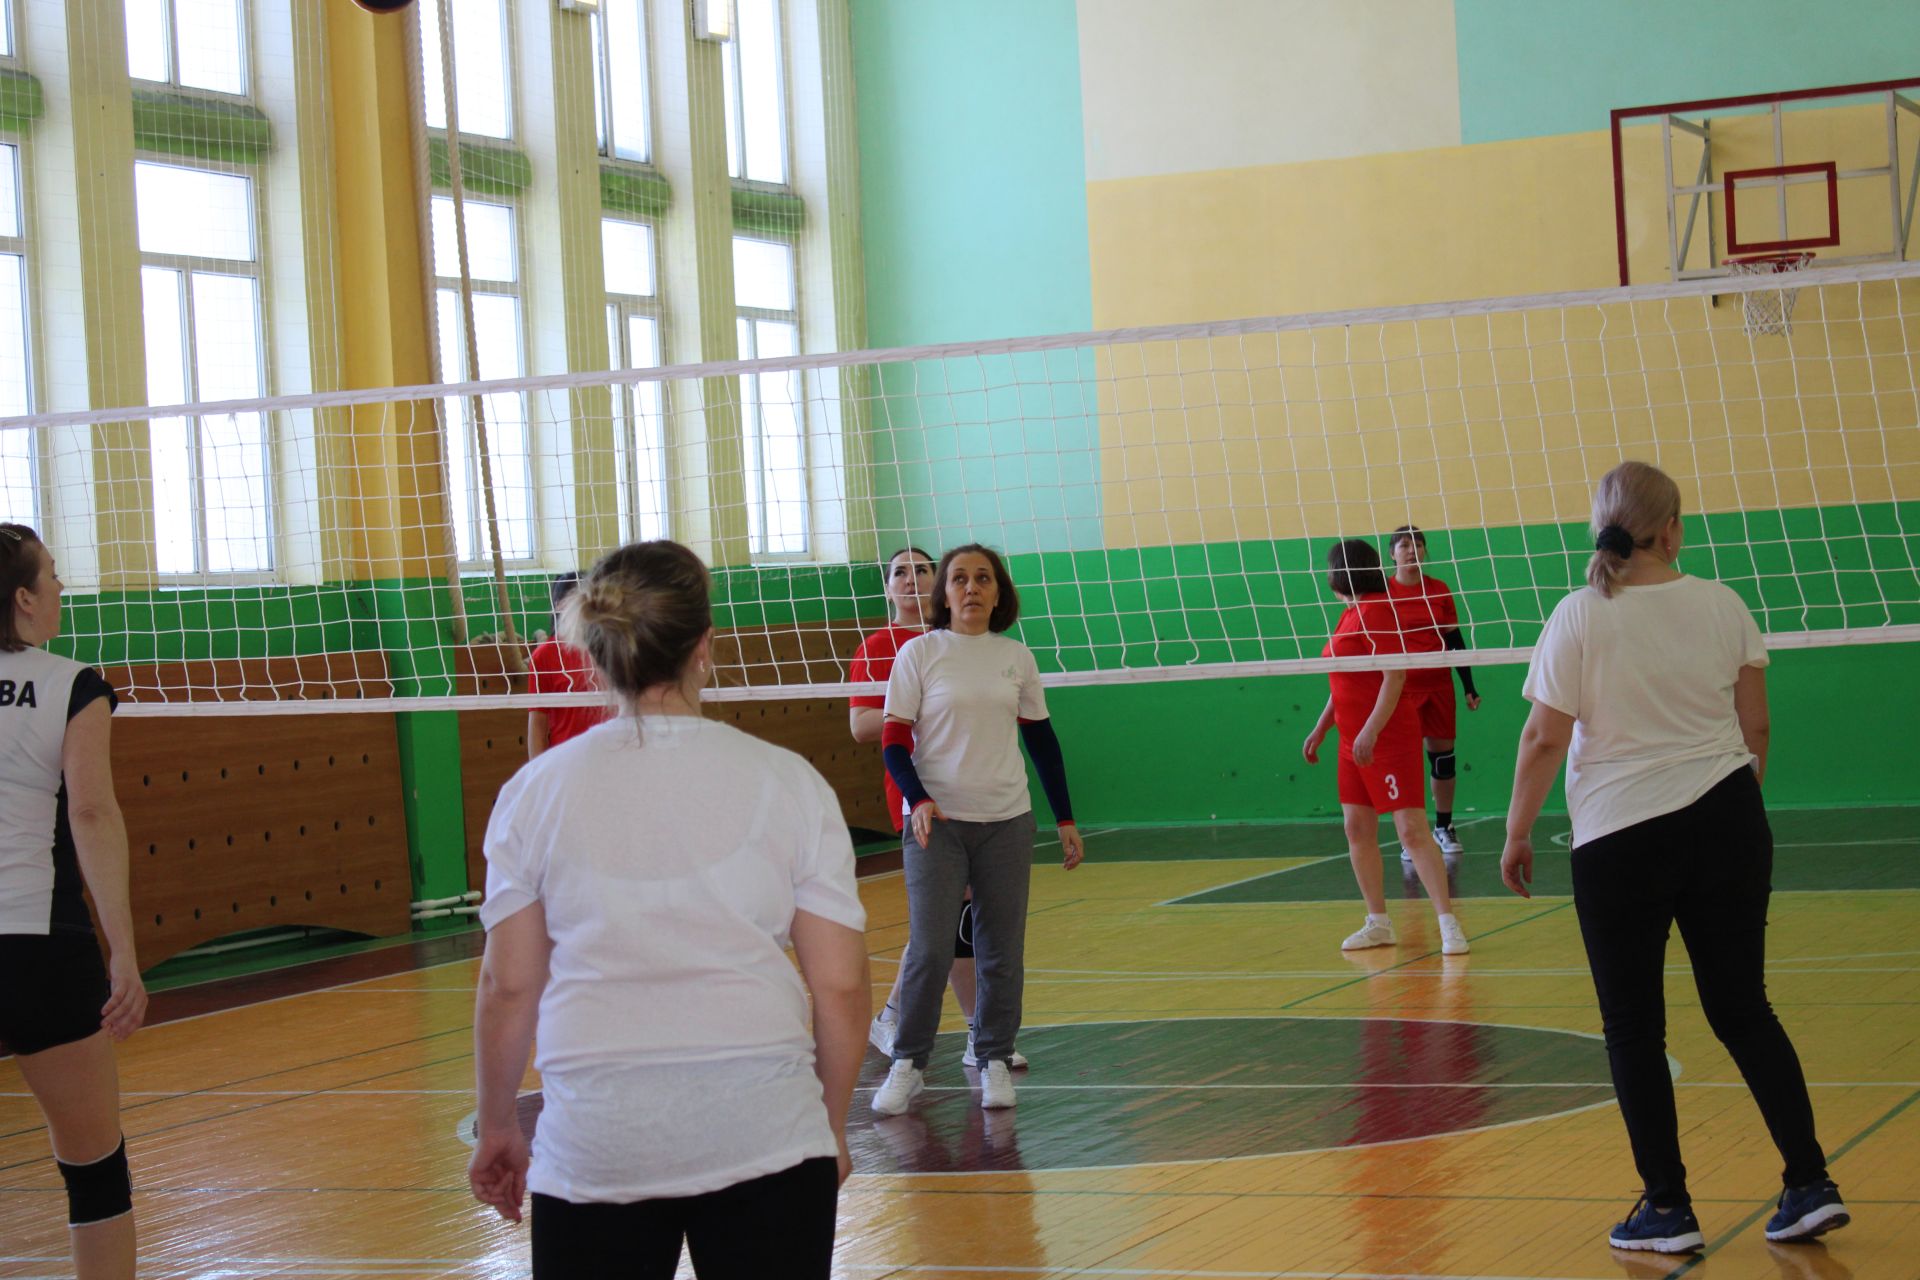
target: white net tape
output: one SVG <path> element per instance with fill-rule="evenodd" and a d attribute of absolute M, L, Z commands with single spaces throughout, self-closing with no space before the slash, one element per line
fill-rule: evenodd
<path fill-rule="evenodd" d="M 1326 544 L 1414 523 L 1428 530 L 1431 572 L 1452 585 L 1474 652 L 1447 661 L 1521 661 L 1556 601 L 1582 579 L 1592 483 L 1623 457 L 1654 461 L 1680 478 L 1690 520 L 1684 566 L 1740 590 L 1776 647 L 1920 639 L 1920 267 L 1898 264 L 1798 272 L 1799 313 L 1787 342 L 1766 338 L 1715 295 L 1782 296 L 1773 276 L 952 345 L 171 406 L 54 413 L 0 422 L 0 515 L 41 528 L 71 589 L 61 650 L 106 667 L 137 715 L 529 706 L 519 675 L 526 655 L 497 643 L 510 613 L 523 639 L 550 630 L 549 581 L 634 537 L 673 535 L 714 565 L 723 698 L 846 695 L 848 656 L 886 614 L 877 559 L 898 548 L 981 541 L 1005 551 L 1022 599 L 1020 631 L 1052 685 L 1314 671 L 1337 606 L 1323 584 Z M 486 407 L 495 517 L 486 519 L 469 420 L 474 396 Z M 496 539 L 508 572 L 503 590 L 489 569 Z"/>

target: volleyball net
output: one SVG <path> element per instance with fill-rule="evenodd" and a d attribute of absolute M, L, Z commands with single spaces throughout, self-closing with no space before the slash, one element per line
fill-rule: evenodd
<path fill-rule="evenodd" d="M 1687 512 L 1686 571 L 1725 581 L 1745 598 L 1774 647 L 1920 639 L 1920 263 L 1798 271 L 1789 333 L 1753 331 L 1746 294 L 1783 288 L 1774 276 L 880 351 L 801 355 L 789 327 L 772 321 L 746 335 L 757 360 L 32 416 L 0 421 L 0 515 L 40 529 L 69 587 L 59 650 L 107 669 L 134 713 L 217 714 L 519 706 L 584 700 L 525 693 L 526 649 L 552 630 L 552 581 L 631 539 L 671 536 L 697 549 L 713 569 L 721 699 L 847 695 L 847 659 L 886 615 L 880 560 L 899 548 L 982 542 L 1004 552 L 1022 601 L 1018 631 L 1052 685 L 1279 674 L 1354 664 L 1319 657 L 1340 606 L 1324 585 L 1329 542 L 1423 529 L 1429 572 L 1452 586 L 1470 652 L 1365 660 L 1373 666 L 1522 661 L 1557 600 L 1584 580 L 1589 497 L 1600 474 L 1627 457 L 1654 462 L 1679 479 Z"/>

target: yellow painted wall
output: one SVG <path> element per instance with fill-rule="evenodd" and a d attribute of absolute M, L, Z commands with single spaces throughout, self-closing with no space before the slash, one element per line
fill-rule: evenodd
<path fill-rule="evenodd" d="M 1749 337 L 1738 300 L 1691 300 L 1111 349 L 1101 356 L 1102 509 L 1108 546 L 1337 535 L 1414 523 L 1440 528 L 1584 519 L 1595 478 L 1625 456 L 1654 459 L 1681 478 L 1691 509 L 1713 511 L 1920 499 L 1920 441 L 1912 354 L 1920 345 L 1920 282 L 1806 291 L 1792 338 Z M 1606 287 L 1618 282 L 1609 135 L 1595 133 L 1347 159 L 1092 183 L 1088 190 L 1095 324 L 1101 327 L 1211 320 Z M 1639 129 L 1627 141 L 1630 182 L 1653 187 L 1653 213 L 1637 209 L 1629 225 L 1636 278 L 1666 279 L 1666 233 L 1658 130 Z M 1789 161 L 1802 149 L 1860 164 L 1875 133 L 1884 160 L 1884 116 L 1865 108 L 1788 115 Z M 1885 184 L 1843 188 L 1842 225 L 1886 236 Z M 1772 163 L 1754 133 L 1761 119 L 1725 127 L 1726 154 L 1742 165 Z"/>
<path fill-rule="evenodd" d="M 1920 411 L 1912 352 L 1920 348 L 1920 280 L 1803 291 L 1791 338 L 1749 336 L 1739 303 L 1701 298 L 1109 348 L 1100 355 L 1102 505 L 1105 543 L 1112 547 L 1353 534 L 1414 522 L 1433 529 L 1583 520 L 1597 476 L 1626 456 L 1655 461 L 1680 478 L 1690 511 L 1727 511 L 1920 499 Z"/>

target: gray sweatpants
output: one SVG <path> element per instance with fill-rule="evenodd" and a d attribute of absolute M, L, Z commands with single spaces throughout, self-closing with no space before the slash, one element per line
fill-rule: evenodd
<path fill-rule="evenodd" d="M 905 955 L 894 1056 L 924 1068 L 931 1054 L 954 953 L 955 921 L 970 884 L 972 889 L 977 993 L 973 1029 L 977 1059 L 1009 1059 L 1022 1018 L 1025 933 L 1036 825 L 1031 812 L 999 822 L 934 821 L 930 847 L 921 847 L 908 825 L 902 844 L 911 933 Z"/>

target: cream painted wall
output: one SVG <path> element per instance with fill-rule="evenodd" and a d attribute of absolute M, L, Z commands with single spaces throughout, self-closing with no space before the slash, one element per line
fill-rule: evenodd
<path fill-rule="evenodd" d="M 1088 181 L 1298 162 L 1458 145 L 1461 140 L 1453 0 L 1199 0 L 1077 0 Z"/>

